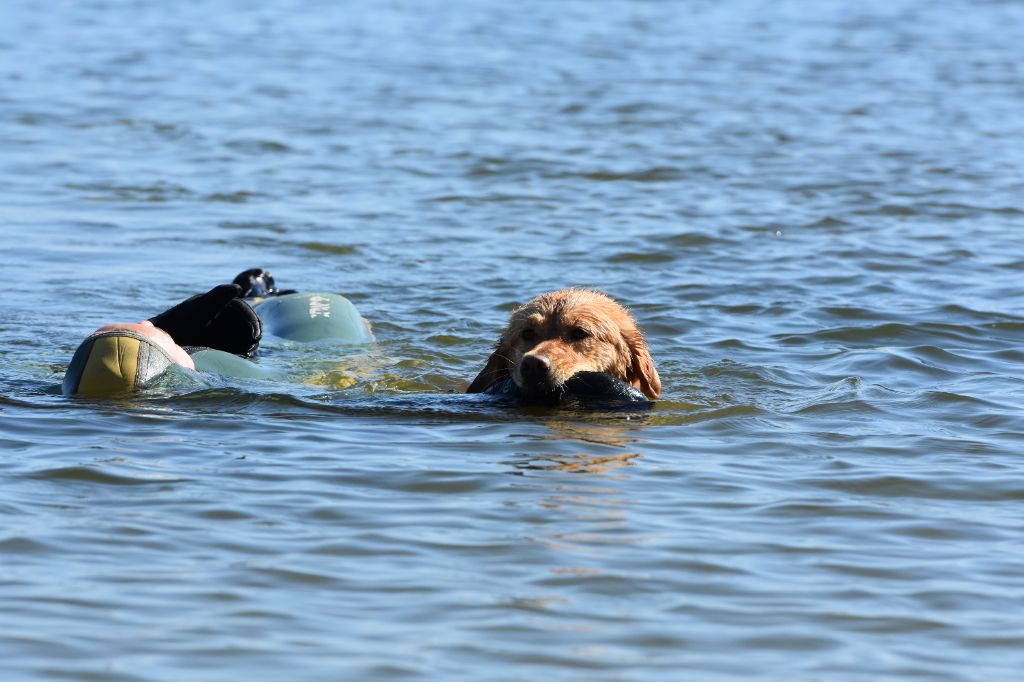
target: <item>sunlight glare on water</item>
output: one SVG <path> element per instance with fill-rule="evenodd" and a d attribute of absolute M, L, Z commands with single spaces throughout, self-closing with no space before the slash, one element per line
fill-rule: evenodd
<path fill-rule="evenodd" d="M 409 2 L 56 2 L 9 1 L 0 20 L 0 243 L 8 292 L 0 301 L 0 438 L 3 493 L 0 671 L 4 680 L 602 679 L 1017 680 L 1024 665 L 1022 505 L 1024 501 L 1021 276 L 1024 5 L 994 0 L 864 2 L 459 2 L 443 6 Z M 374 325 L 374 348 L 267 341 L 257 362 L 286 376 L 278 382 L 171 373 L 142 394 L 107 400 L 62 398 L 59 384 L 78 341 L 105 322 L 145 319 L 254 265 L 270 268 L 282 286 L 347 295 Z M 663 383 L 663 398 L 647 413 L 573 413 L 503 406 L 453 390 L 480 370 L 510 309 L 541 292 L 565 286 L 600 287 L 628 306 L 645 330 Z"/>

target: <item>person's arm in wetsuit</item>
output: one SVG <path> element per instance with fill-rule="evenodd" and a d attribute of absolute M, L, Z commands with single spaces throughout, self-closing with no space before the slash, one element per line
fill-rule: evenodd
<path fill-rule="evenodd" d="M 194 296 L 158 315 L 138 323 L 118 323 L 105 326 L 90 334 L 77 349 L 68 368 L 63 384 L 63 393 L 67 395 L 105 395 L 133 391 L 142 387 L 173 363 L 192 370 L 195 366 L 185 347 L 206 347 L 246 356 L 255 350 L 262 335 L 262 325 L 258 316 L 242 298 L 243 290 L 237 283 L 218 285 L 204 294 Z"/>

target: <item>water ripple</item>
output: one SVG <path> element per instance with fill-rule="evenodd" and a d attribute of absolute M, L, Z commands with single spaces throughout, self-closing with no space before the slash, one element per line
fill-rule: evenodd
<path fill-rule="evenodd" d="M 42 469 L 35 470 L 30 476 L 35 479 L 45 481 L 58 481 L 92 483 L 120 486 L 128 486 L 154 484 L 181 483 L 189 479 L 150 472 L 141 472 L 137 471 L 129 472 L 119 467 L 107 465 L 94 465 L 92 466 L 71 466 Z"/>

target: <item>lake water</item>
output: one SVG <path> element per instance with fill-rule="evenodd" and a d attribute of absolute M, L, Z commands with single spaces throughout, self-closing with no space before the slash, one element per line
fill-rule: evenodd
<path fill-rule="evenodd" d="M 855 2 L 366 2 L 209 0 L 174 3 L 6 0 L 0 13 L 0 249 L 5 292 L 0 305 L 0 675 L 5 680 L 835 680 L 1019 680 L 1024 661 L 1024 4 L 989 0 Z M 376 350 L 269 345 L 260 362 L 287 367 L 295 382 L 180 381 L 125 400 L 64 399 L 58 387 L 76 344 L 104 322 L 143 319 L 250 266 L 267 266 L 284 286 L 346 294 L 375 325 Z M 500 408 L 450 389 L 479 370 L 510 308 L 542 291 L 572 284 L 602 288 L 630 307 L 647 332 L 665 389 L 648 414 L 579 414 Z"/>

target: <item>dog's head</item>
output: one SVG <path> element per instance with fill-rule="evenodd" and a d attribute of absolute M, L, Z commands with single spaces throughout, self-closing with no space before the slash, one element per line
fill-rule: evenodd
<path fill-rule="evenodd" d="M 468 388 L 468 392 L 482 392 L 509 377 L 527 394 L 555 391 L 577 372 L 602 372 L 628 382 L 654 400 L 661 392 L 660 380 L 642 334 L 632 317 L 626 310 L 606 295 L 590 290 L 568 289 L 542 294 L 514 311 L 485 367 Z"/>

